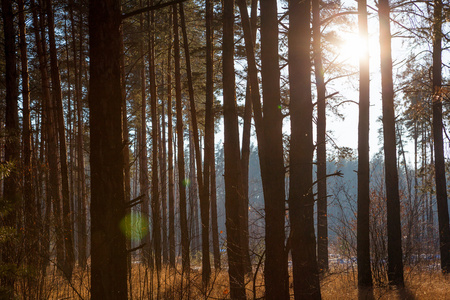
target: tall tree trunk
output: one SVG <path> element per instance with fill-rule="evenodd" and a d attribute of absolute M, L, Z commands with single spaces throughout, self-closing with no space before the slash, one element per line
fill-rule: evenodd
<path fill-rule="evenodd" d="M 69 192 L 69 188 L 66 145 L 65 130 L 62 102 L 61 84 L 56 46 L 54 20 L 52 6 L 52 0 L 46 0 L 46 5 L 48 28 L 50 51 L 50 59 L 52 86 L 52 100 L 55 107 L 54 113 L 58 130 L 59 142 L 59 150 L 62 190 L 63 226 L 64 246 L 65 254 L 64 264 L 62 266 L 64 274 L 67 278 L 71 278 L 75 261 L 73 239 L 73 231 L 71 221 L 70 199 Z"/>
<path fill-rule="evenodd" d="M 58 173 L 57 150 L 57 146 L 53 108 L 50 91 L 50 84 L 46 66 L 48 66 L 46 44 L 42 42 L 45 38 L 45 27 L 44 14 L 42 10 L 39 11 L 39 21 L 38 18 L 38 9 L 33 0 L 31 3 L 33 15 L 33 24 L 35 28 L 40 28 L 41 34 L 36 30 L 35 33 L 36 47 L 39 60 L 39 66 L 41 77 L 41 84 L 43 96 L 44 128 L 46 139 L 46 155 L 48 163 L 48 176 L 47 180 L 48 184 L 47 189 L 46 217 L 47 223 L 43 226 L 48 227 L 44 230 L 44 234 L 49 234 L 48 230 L 50 225 L 50 206 L 53 206 L 53 221 L 57 232 L 61 229 L 61 210 L 60 183 Z M 56 233 L 56 256 L 57 264 L 61 266 L 64 262 L 64 246 L 63 235 Z M 49 253 L 45 253 L 43 259 L 43 265 L 49 264 Z M 44 248 L 49 249 L 50 245 L 50 239 L 48 235 L 45 239 L 46 244 Z"/>
<path fill-rule="evenodd" d="M 317 98 L 317 186 L 317 256 L 319 272 L 324 272 L 328 270 L 328 233 L 327 210 L 327 186 L 326 145 L 326 92 L 324 78 L 324 73 L 322 59 L 320 17 L 320 0 L 312 0 L 313 22 L 313 37 L 314 71 L 316 80 Z"/>
<path fill-rule="evenodd" d="M 161 126 L 159 132 L 159 158 L 160 162 L 161 192 L 162 224 L 161 228 L 162 232 L 162 251 L 163 263 L 166 264 L 169 262 L 168 257 L 167 230 L 167 164 L 166 159 L 167 155 L 166 146 L 166 131 L 165 110 L 165 106 L 163 101 L 161 104 Z M 164 82 L 162 84 L 164 87 Z"/>
<path fill-rule="evenodd" d="M 122 91 L 120 77 L 120 38 L 121 10 L 120 1 L 114 0 L 100 1 L 89 1 L 90 87 L 89 91 L 90 125 L 90 136 L 91 150 L 90 154 L 91 176 L 91 299 L 127 299 L 127 253 L 125 236 L 120 230 L 119 224 L 125 217 L 123 170 L 122 114 Z"/>
<path fill-rule="evenodd" d="M 169 262 L 171 267 L 174 268 L 175 266 L 176 244 L 175 246 L 175 204 L 174 183 L 173 148 L 173 134 L 172 101 L 172 76 L 171 69 L 172 47 L 172 39 L 170 36 L 169 41 L 168 61 L 167 82 L 167 88 L 168 92 L 167 97 L 167 101 L 168 137 L 168 194 L 169 216 Z M 172 25 L 172 21 L 170 20 L 168 25 Z"/>
<path fill-rule="evenodd" d="M 309 0 L 300 2 L 291 2 L 289 8 L 290 17 L 289 38 L 290 109 L 291 123 L 290 160 L 289 212 L 291 225 L 291 233 L 290 233 L 292 249 L 293 273 L 294 293 L 295 299 L 320 299 L 321 295 L 316 256 L 316 243 L 314 231 L 314 205 L 312 171 L 313 149 L 314 151 L 313 141 L 312 118 L 313 108 L 311 96 L 311 85 L 310 72 L 311 68 L 310 57 L 310 12 L 311 4 Z"/>
<path fill-rule="evenodd" d="M 178 30 L 178 19 L 177 6 L 173 5 L 173 10 L 174 46 L 175 78 L 176 106 L 176 116 L 177 146 L 178 178 L 180 215 L 181 238 L 182 254 L 182 272 L 189 277 L 190 269 L 189 233 L 188 230 L 186 196 L 186 183 L 184 162 L 185 164 L 184 155 L 184 134 L 182 113 L 181 88 L 180 61 L 180 50 L 179 43 L 180 45 Z"/>
<path fill-rule="evenodd" d="M 140 77 L 141 99 L 141 110 L 140 112 L 141 118 L 139 126 L 140 132 L 139 163 L 139 182 L 140 192 L 143 197 L 143 201 L 141 207 L 142 213 L 145 220 L 150 220 L 150 212 L 149 207 L 150 197 L 149 195 L 150 191 L 149 187 L 148 168 L 147 143 L 147 100 L 146 75 L 145 64 L 144 39 L 143 32 L 144 34 L 144 24 L 143 14 L 140 15 L 140 30 L 142 34 L 139 47 L 140 57 Z M 150 233 L 146 233 L 142 240 L 142 244 L 145 244 L 143 250 L 144 260 L 147 265 L 151 267 L 153 266 L 153 259 L 150 235 Z M 141 6 L 143 5 L 143 1 L 141 1 Z"/>
<path fill-rule="evenodd" d="M 80 58 L 78 61 L 77 57 L 77 49 L 74 14 L 73 9 L 74 4 L 72 0 L 69 5 L 70 7 L 70 15 L 72 35 L 72 41 L 74 65 L 75 87 L 75 94 L 77 121 L 77 134 L 76 138 L 77 142 L 77 163 L 78 181 L 77 185 L 78 193 L 77 192 L 78 198 L 77 204 L 78 216 L 77 220 L 78 258 L 79 265 L 83 270 L 86 266 L 87 260 L 87 245 L 86 212 L 86 201 L 87 199 L 85 172 L 84 151 L 84 136 L 83 115 L 82 92 L 82 85 L 81 76 L 83 69 L 82 58 L 83 60 L 83 50 L 81 43 L 79 48 Z M 82 37 L 82 22 L 79 23 L 79 33 Z"/>
<path fill-rule="evenodd" d="M 23 0 L 18 0 L 19 29 L 21 61 L 23 115 L 23 129 L 22 134 L 23 156 L 22 160 L 23 164 L 23 194 L 25 221 L 25 239 L 26 245 L 25 250 L 27 255 L 26 262 L 31 270 L 37 270 L 38 262 L 36 258 L 39 252 L 38 251 L 39 220 L 37 218 L 37 204 L 34 196 L 32 175 L 33 177 L 33 168 L 31 152 L 32 143 L 31 134 L 30 103 L 29 75 L 28 70 L 28 60 L 26 36 L 25 11 Z M 35 291 L 37 282 L 35 276 L 30 276 L 27 281 L 27 293 Z M 26 296 L 31 297 L 31 293 Z"/>
<path fill-rule="evenodd" d="M 442 13 L 442 7 L 443 5 L 441 0 L 434 0 L 433 47 L 433 101 L 432 105 L 433 119 L 433 133 L 435 157 L 435 168 L 436 196 L 438 211 L 439 241 L 441 258 L 441 267 L 443 274 L 450 273 L 450 232 L 448 206 L 446 177 L 443 138 L 442 129 L 443 131 L 442 118 L 442 102 L 443 98 L 442 85 L 442 69 L 441 65 L 442 47 L 442 24 L 443 20 Z"/>
<path fill-rule="evenodd" d="M 155 60 L 155 56 L 153 28 L 155 23 L 154 16 L 154 12 L 150 12 L 151 18 L 149 25 L 151 29 L 149 32 L 149 69 L 150 93 L 152 125 L 152 194 L 151 205 L 152 211 L 153 239 L 155 262 L 158 274 L 158 290 L 159 288 L 159 273 L 161 269 L 161 221 L 160 198 L 159 186 L 158 165 L 158 127 L 157 104 L 157 88 L 156 83 Z M 151 5 L 153 5 L 153 1 L 150 1 Z"/>
<path fill-rule="evenodd" d="M 357 250 L 358 272 L 358 287 L 361 289 L 372 287 L 372 276 L 370 260 L 370 228 L 369 224 L 370 216 L 370 169 L 369 146 L 369 121 L 370 89 L 368 40 L 367 5 L 366 0 L 358 0 L 358 16 L 359 34 L 363 44 L 363 52 L 359 62 L 359 116 L 358 139 L 358 196 L 357 229 Z"/>
<path fill-rule="evenodd" d="M 217 271 L 220 267 L 220 254 L 218 237 L 217 214 L 217 209 L 215 201 L 215 187 L 213 189 L 213 183 L 215 186 L 215 180 L 213 182 L 213 177 L 215 178 L 215 170 L 214 161 L 215 154 L 214 147 L 214 113 L 213 109 L 214 97 L 214 78 L 213 41 L 214 35 L 212 26 L 213 18 L 213 6 L 210 0 L 206 0 L 205 6 L 206 14 L 205 18 L 206 24 L 206 75 L 205 124 L 205 143 L 203 173 L 204 181 L 203 192 L 205 196 L 205 200 L 204 203 L 211 204 L 210 215 L 211 213 L 211 228 L 213 248 L 214 266 Z M 202 212 L 202 245 L 207 241 L 209 246 L 209 241 L 203 240 L 203 227 L 206 220 Z M 206 206 L 200 209 L 206 210 Z"/>
<path fill-rule="evenodd" d="M 266 221 L 265 229 L 266 243 L 265 277 L 266 289 L 266 299 L 289 299 L 289 277 L 287 267 L 287 253 L 285 249 L 285 215 L 286 211 L 285 202 L 285 174 L 282 138 L 282 117 L 280 107 L 280 75 L 278 57 L 278 34 L 277 1 L 261 1 L 260 6 L 261 16 L 261 69 L 264 106 L 264 116 L 263 123 L 259 121 L 261 114 L 259 101 L 253 100 L 254 115 L 259 148 L 265 205 Z M 256 84 L 251 83 L 252 94 L 257 91 Z M 264 137 L 257 132 L 263 130 Z"/>
<path fill-rule="evenodd" d="M 202 174 L 202 164 L 199 140 L 197 116 L 195 104 L 193 84 L 190 55 L 186 27 L 184 12 L 183 3 L 180 3 L 180 14 L 183 37 L 184 50 L 186 62 L 186 68 L 188 83 L 188 88 L 190 103 L 190 112 L 194 145 L 197 176 L 197 181 L 199 189 L 200 210 L 201 218 L 201 225 L 202 231 L 201 235 L 202 245 L 202 280 L 204 287 L 208 284 L 211 272 L 209 249 L 209 198 L 207 192 L 204 187 L 204 182 Z M 206 154 L 205 156 L 205 162 L 206 160 Z"/>
<path fill-rule="evenodd" d="M 252 117 L 252 90 L 255 97 L 258 96 L 258 102 L 260 101 L 259 88 L 257 81 L 257 75 L 256 64 L 254 54 L 254 42 L 256 34 L 256 11 L 257 1 L 252 1 L 252 22 L 249 20 L 246 1 L 238 1 L 238 4 L 241 16 L 242 23 L 244 30 L 244 38 L 246 45 L 247 61 L 252 60 L 248 63 L 249 67 L 249 74 L 251 68 L 251 73 L 247 77 L 246 100 L 245 104 L 243 133 L 242 140 L 241 161 L 242 175 L 242 193 L 244 196 L 244 204 L 241 211 L 243 223 L 242 238 L 242 242 L 244 265 L 246 273 L 251 273 L 252 269 L 249 251 L 248 213 L 249 198 L 248 191 L 248 184 L 250 148 L 251 119 Z M 255 90 L 252 89 L 252 84 L 255 85 Z M 251 79 L 253 83 L 249 83 Z"/>
<path fill-rule="evenodd" d="M 387 221 L 388 243 L 388 280 L 391 285 L 404 286 L 402 254 L 402 242 L 400 212 L 400 203 L 398 185 L 398 178 L 396 145 L 395 126 L 394 95 L 392 73 L 391 43 L 390 22 L 389 14 L 390 10 L 389 0 L 380 0 L 378 8 L 380 28 L 380 45 L 382 88 L 383 126 L 385 170 L 385 176 L 387 203 Z"/>
<path fill-rule="evenodd" d="M 16 278 L 15 268 L 17 263 L 17 251 L 16 238 L 17 230 L 16 226 L 17 218 L 20 202 L 20 194 L 19 190 L 20 182 L 20 139 L 18 109 L 18 94 L 15 45 L 14 13 L 12 7 L 12 2 L 7 0 L 2 0 L 2 7 L 3 27 L 5 43 L 4 45 L 5 55 L 5 86 L 6 90 L 5 129 L 6 134 L 5 151 L 5 161 L 10 164 L 10 174 L 4 179 L 2 207 L 9 208 L 9 212 L 2 216 L 2 226 L 6 231 L 11 230 L 11 235 L 4 239 L 1 244 L 1 260 L 3 269 L 0 278 L 1 287 L 0 294 L 1 298 L 10 299 L 14 299 L 14 286 Z"/>
<path fill-rule="evenodd" d="M 240 187 L 241 183 L 241 175 L 238 122 L 237 114 L 235 90 L 234 49 L 234 0 L 224 0 L 223 5 L 223 102 L 224 128 L 224 144 L 225 166 L 225 198 L 227 241 L 227 248 L 230 288 L 230 295 L 232 299 L 246 299 L 244 276 L 244 270 L 241 243 L 241 234 L 242 226 L 240 218 L 240 211 L 243 200 Z"/>

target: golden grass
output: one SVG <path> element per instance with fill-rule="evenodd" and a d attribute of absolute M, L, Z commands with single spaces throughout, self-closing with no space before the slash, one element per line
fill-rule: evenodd
<path fill-rule="evenodd" d="M 228 277 L 227 270 L 212 272 L 210 285 L 206 289 L 202 289 L 201 272 L 198 268 L 191 270 L 190 281 L 184 276 L 183 281 L 179 269 L 175 270 L 165 266 L 159 275 L 159 284 L 156 271 L 147 268 L 141 264 L 133 264 L 131 283 L 132 292 L 128 295 L 130 299 L 230 299 Z M 401 290 L 391 288 L 387 286 L 378 286 L 373 288 L 373 299 L 450 299 L 450 276 L 444 276 L 438 271 L 421 271 L 414 269 L 405 268 L 405 289 Z M 39 298 L 44 299 L 89 299 L 89 279 L 87 271 L 76 270 L 71 285 L 57 272 L 49 272 Z M 324 300 L 329 299 L 335 300 L 342 299 L 358 299 L 358 292 L 356 280 L 356 273 L 351 270 L 333 270 L 333 272 L 324 276 L 321 281 L 321 292 Z M 247 299 L 262 299 L 264 292 L 263 277 L 260 270 L 254 284 L 252 275 L 246 278 Z M 291 295 L 293 300 L 293 291 L 291 286 Z M 255 285 L 256 295 L 254 295 L 254 286 Z M 365 297 L 362 299 L 371 299 Z"/>

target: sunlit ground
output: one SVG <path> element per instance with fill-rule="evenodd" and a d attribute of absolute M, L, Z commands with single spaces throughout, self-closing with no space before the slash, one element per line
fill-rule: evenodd
<path fill-rule="evenodd" d="M 198 299 L 230 299 L 228 283 L 228 274 L 226 270 L 212 272 L 210 284 L 206 290 L 202 288 L 200 267 L 194 265 L 192 269 L 189 282 L 185 277 L 183 281 L 180 272 L 166 267 L 161 271 L 159 285 L 155 271 L 152 271 L 136 261 L 133 265 L 131 281 L 131 292 L 128 299 L 157 299 L 159 293 L 159 299 L 179 299 L 183 298 Z M 391 288 L 384 283 L 378 283 L 373 290 L 374 299 L 450 299 L 450 277 L 442 275 L 440 271 L 435 268 L 429 268 L 429 266 L 405 267 L 405 274 L 406 288 L 402 290 Z M 89 299 L 89 273 L 76 270 L 73 280 L 70 284 L 53 269 L 49 267 L 47 279 L 41 283 L 41 293 L 38 299 Z M 330 272 L 324 275 L 321 281 L 321 291 L 323 299 L 358 299 L 356 265 L 339 266 L 332 265 Z M 256 275 L 246 277 L 247 299 L 261 299 L 264 294 L 263 276 L 261 268 Z M 25 297 L 22 290 L 23 286 L 19 283 L 17 287 L 20 296 Z M 291 295 L 293 299 L 293 290 L 291 285 Z M 37 295 L 34 290 L 31 294 Z"/>

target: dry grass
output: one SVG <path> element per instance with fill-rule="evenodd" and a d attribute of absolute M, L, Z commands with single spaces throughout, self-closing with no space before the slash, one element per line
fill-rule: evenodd
<path fill-rule="evenodd" d="M 388 286 L 378 286 L 373 289 L 373 298 L 390 300 L 397 299 L 430 299 L 434 300 L 443 299 L 450 299 L 450 277 L 442 275 L 440 271 L 425 271 L 411 270 L 405 267 L 405 289 L 395 289 Z M 356 277 L 356 273 L 350 272 L 338 272 L 327 276 L 322 281 L 322 293 L 323 299 L 358 299 L 358 293 Z M 371 299 L 366 296 L 361 299 Z"/>
<path fill-rule="evenodd" d="M 226 270 L 215 272 L 213 271 L 210 284 L 207 289 L 202 289 L 201 271 L 195 268 L 191 272 L 189 282 L 179 271 L 166 267 L 161 270 L 158 281 L 156 271 L 148 269 L 141 264 L 133 264 L 130 299 L 230 299 L 229 291 L 228 274 Z M 363 297 L 362 299 L 450 299 L 450 276 L 445 277 L 439 271 L 417 270 L 405 269 L 406 288 L 402 290 L 394 289 L 387 286 L 378 286 L 373 289 L 373 298 Z M 89 275 L 87 271 L 76 270 L 71 285 L 57 272 L 49 270 L 48 274 L 40 294 L 40 299 L 89 299 Z M 358 291 L 356 281 L 356 273 L 351 270 L 333 270 L 333 272 L 323 277 L 321 283 L 321 290 L 323 299 L 358 299 Z M 262 299 L 264 294 L 263 277 L 260 270 L 254 284 L 254 277 L 247 277 L 247 299 Z M 293 289 L 290 294 L 293 295 Z"/>

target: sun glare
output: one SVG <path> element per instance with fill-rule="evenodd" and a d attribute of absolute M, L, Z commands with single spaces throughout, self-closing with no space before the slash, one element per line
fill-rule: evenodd
<path fill-rule="evenodd" d="M 340 46 L 340 53 L 343 59 L 348 63 L 356 66 L 359 62 L 359 58 L 365 53 L 366 49 L 364 44 L 364 40 L 360 38 L 357 34 L 350 34 L 344 38 Z"/>

